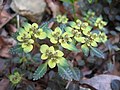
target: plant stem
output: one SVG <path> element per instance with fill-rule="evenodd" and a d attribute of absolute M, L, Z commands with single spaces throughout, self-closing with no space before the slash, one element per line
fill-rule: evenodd
<path fill-rule="evenodd" d="M 72 5 L 74 16 L 74 20 L 76 20 L 77 19 L 76 15 L 76 11 L 74 5 L 74 3 L 72 3 Z"/>
<path fill-rule="evenodd" d="M 68 88 L 72 80 L 69 80 L 65 88 L 65 89 L 69 89 Z"/>
<path fill-rule="evenodd" d="M 20 16 L 18 15 L 16 16 L 17 20 L 17 28 L 20 28 Z"/>
<path fill-rule="evenodd" d="M 98 3 L 98 0 L 96 0 L 95 3 Z"/>

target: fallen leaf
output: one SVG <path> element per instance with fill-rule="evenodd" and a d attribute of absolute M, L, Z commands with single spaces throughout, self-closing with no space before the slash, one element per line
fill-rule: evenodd
<path fill-rule="evenodd" d="M 9 80 L 7 79 L 2 79 L 0 82 L 0 90 L 7 90 L 7 88 L 9 84 Z"/>
<path fill-rule="evenodd" d="M 11 58 L 11 56 L 9 52 L 10 48 L 15 45 L 16 45 L 16 41 L 12 38 L 4 37 L 5 36 L 0 36 L 0 57 L 9 58 Z"/>
<path fill-rule="evenodd" d="M 109 75 L 105 74 L 107 75 L 103 74 L 101 75 L 99 75 L 94 77 L 90 79 L 82 80 L 82 84 L 87 84 L 97 89 L 98 90 L 112 90 L 110 84 L 112 80 L 117 79 L 115 80 L 120 80 L 120 77 L 113 75 Z"/>
<path fill-rule="evenodd" d="M 0 20 L 2 24 L 3 23 L 8 19 L 12 17 L 11 16 L 7 11 L 3 9 L 1 12 Z"/>
<path fill-rule="evenodd" d="M 53 18 L 57 17 L 55 16 L 61 13 L 60 12 L 59 5 L 56 3 L 52 1 L 54 0 L 45 0 L 51 10 L 53 14 Z"/>
<path fill-rule="evenodd" d="M 5 61 L 1 59 L 0 60 L 0 73 L 2 73 L 2 72 L 5 68 Z"/>
<path fill-rule="evenodd" d="M 16 32 L 17 30 L 17 29 L 14 25 L 10 24 L 7 24 L 7 28 L 8 30 L 7 31 L 9 32 L 10 36 L 11 34 Z"/>
<path fill-rule="evenodd" d="M 5 29 L 1 29 L 1 31 L 2 31 L 0 35 L 6 37 L 8 34 L 6 30 Z"/>

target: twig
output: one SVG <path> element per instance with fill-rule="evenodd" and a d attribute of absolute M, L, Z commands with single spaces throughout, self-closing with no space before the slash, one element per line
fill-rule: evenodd
<path fill-rule="evenodd" d="M 19 15 L 16 16 L 17 20 L 17 28 L 21 27 L 20 26 L 20 19 Z"/>
<path fill-rule="evenodd" d="M 69 89 L 68 88 L 72 80 L 69 80 L 65 88 L 65 89 Z"/>

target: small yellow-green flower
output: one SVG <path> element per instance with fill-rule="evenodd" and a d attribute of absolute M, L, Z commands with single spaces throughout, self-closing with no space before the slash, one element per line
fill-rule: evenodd
<path fill-rule="evenodd" d="M 48 62 L 48 66 L 51 68 L 54 68 L 55 67 L 57 63 L 64 63 L 62 62 L 66 59 L 63 57 L 64 53 L 63 52 L 59 50 L 55 50 L 53 46 L 48 47 L 50 46 L 47 45 L 45 44 L 41 46 L 40 50 L 42 54 L 41 57 L 41 59 L 46 60 L 47 58 Z"/>
<path fill-rule="evenodd" d="M 107 22 L 103 21 L 102 17 L 98 17 L 95 22 L 94 25 L 100 29 L 104 29 L 102 28 L 107 25 Z"/>
<path fill-rule="evenodd" d="M 29 40 L 31 37 L 32 36 L 28 33 L 24 31 L 25 32 L 20 33 L 17 37 L 17 40 L 21 42 L 25 42 Z"/>
<path fill-rule="evenodd" d="M 77 19 L 76 22 L 77 26 L 80 27 L 82 23 L 83 22 L 79 19 Z"/>
<path fill-rule="evenodd" d="M 24 23 L 24 27 L 23 25 L 24 29 L 24 32 L 25 30 L 28 34 L 32 35 L 33 34 L 32 25 L 28 23 Z M 19 32 L 20 32 L 20 31 L 19 30 Z"/>
<path fill-rule="evenodd" d="M 63 57 L 64 53 L 62 51 L 58 50 L 56 50 L 53 54 L 53 56 L 48 60 L 48 64 L 50 68 L 54 68 L 56 65 L 57 64 L 62 62 L 65 58 Z"/>
<path fill-rule="evenodd" d="M 58 41 L 62 33 L 62 30 L 58 27 L 56 27 L 54 31 L 53 31 L 49 37 L 51 42 L 54 44 L 58 43 Z"/>
<path fill-rule="evenodd" d="M 77 32 L 79 33 L 76 33 L 75 37 L 74 35 L 75 40 L 81 43 L 85 43 L 85 37 L 82 36 L 81 32 Z"/>
<path fill-rule="evenodd" d="M 71 37 L 74 35 L 70 34 L 72 33 L 67 32 L 63 33 L 60 39 L 59 40 L 60 44 L 61 42 L 61 46 L 65 48 L 67 43 L 69 42 L 73 42 L 72 41 Z"/>
<path fill-rule="evenodd" d="M 97 42 L 101 42 L 99 35 L 100 34 L 94 33 L 90 33 L 90 38 L 95 41 Z"/>
<path fill-rule="evenodd" d="M 91 40 L 87 38 L 86 39 L 84 44 L 82 44 L 81 48 L 85 55 L 88 56 L 90 48 L 91 47 L 97 47 L 97 42 L 93 40 Z"/>
<path fill-rule="evenodd" d="M 99 34 L 99 39 L 100 37 L 101 42 L 105 43 L 107 41 L 107 37 L 105 33 L 103 32 Z"/>
<path fill-rule="evenodd" d="M 38 29 L 38 24 L 37 23 L 33 23 L 32 25 L 28 23 L 26 23 L 25 25 L 24 23 L 24 28 L 27 33 L 28 31 L 28 34 L 33 35 L 35 31 L 39 30 Z"/>
<path fill-rule="evenodd" d="M 17 35 L 17 40 L 21 43 L 22 49 L 23 47 L 24 52 L 28 53 L 29 52 L 33 49 L 33 45 L 31 45 L 35 42 L 33 41 L 35 40 L 31 39 L 31 35 L 23 29 L 21 27 L 21 32 L 20 30 L 18 37 Z"/>
<path fill-rule="evenodd" d="M 20 72 L 15 72 L 14 74 L 9 76 L 9 79 L 12 83 L 13 84 L 15 85 L 21 82 L 22 76 L 18 73 Z"/>
<path fill-rule="evenodd" d="M 62 21 L 62 16 L 60 15 L 59 14 L 56 18 L 58 23 L 61 23 Z"/>
<path fill-rule="evenodd" d="M 68 19 L 65 15 L 61 16 L 63 15 L 58 15 L 56 18 L 57 22 L 60 23 L 66 24 L 68 21 Z"/>
<path fill-rule="evenodd" d="M 68 18 L 64 15 L 62 17 L 62 23 L 65 24 L 68 22 Z"/>
<path fill-rule="evenodd" d="M 33 30 L 38 29 L 38 24 L 37 23 L 33 23 L 31 27 L 32 27 Z"/>
<path fill-rule="evenodd" d="M 85 37 L 83 37 L 81 32 L 76 29 L 75 29 L 71 27 L 67 27 L 65 28 L 66 32 L 68 32 L 72 34 L 71 37 L 74 37 L 75 40 L 79 42 L 84 43 L 85 41 Z"/>
<path fill-rule="evenodd" d="M 21 44 L 23 45 L 21 45 L 24 51 L 24 52 L 28 53 L 28 52 L 32 51 L 33 47 L 34 40 L 33 39 L 29 39 L 29 40 L 23 43 Z"/>
<path fill-rule="evenodd" d="M 46 35 L 45 31 L 44 33 L 42 28 L 39 28 L 39 29 L 35 31 L 34 36 L 37 38 L 41 39 L 45 39 L 47 35 Z"/>
<path fill-rule="evenodd" d="M 98 46 L 96 41 L 93 39 L 85 38 L 85 44 L 90 47 L 90 46 L 95 47 L 97 47 Z"/>
<path fill-rule="evenodd" d="M 81 29 L 83 33 L 83 34 L 88 36 L 90 31 L 92 30 L 92 27 L 90 26 L 89 25 L 87 22 L 83 22 L 81 25 Z"/>
<path fill-rule="evenodd" d="M 42 53 L 41 58 L 43 60 L 49 59 L 47 58 L 52 55 L 53 55 L 54 51 L 55 51 L 53 46 L 49 46 L 51 47 L 47 46 L 49 45 L 43 44 L 40 49 L 41 53 Z"/>

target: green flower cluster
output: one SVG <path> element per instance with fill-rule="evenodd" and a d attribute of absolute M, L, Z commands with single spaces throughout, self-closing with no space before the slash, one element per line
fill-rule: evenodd
<path fill-rule="evenodd" d="M 17 39 L 20 43 L 24 51 L 24 52 L 28 53 L 28 52 L 32 51 L 34 42 L 34 38 L 43 39 L 45 39 L 47 35 L 46 35 L 45 31 L 44 33 L 42 28 L 38 28 L 38 24 L 34 23 L 32 25 L 27 23 L 25 23 L 23 27 L 19 29 L 19 36 L 18 34 Z"/>
<path fill-rule="evenodd" d="M 88 10 L 88 12 L 86 13 L 84 13 L 85 18 L 84 16 L 83 20 L 87 22 L 94 27 L 100 29 L 101 31 L 104 27 L 105 26 L 107 25 L 107 22 L 103 21 L 103 20 L 102 16 L 97 17 L 95 16 L 95 12 L 91 11 L 93 10 Z"/>
<path fill-rule="evenodd" d="M 15 72 L 14 74 L 9 76 L 9 79 L 12 83 L 13 84 L 15 85 L 19 83 L 20 81 L 21 83 L 22 77 L 19 73 L 20 72 Z"/>
<path fill-rule="evenodd" d="M 43 44 L 40 49 L 41 53 L 42 53 L 41 58 L 43 60 L 48 60 L 48 64 L 50 68 L 54 68 L 56 65 L 56 64 L 60 63 L 58 64 L 64 64 L 65 58 L 63 57 L 64 53 L 63 52 L 59 50 L 54 50 L 56 49 L 52 46 L 49 47 L 48 45 L 44 44 Z"/>
<path fill-rule="evenodd" d="M 81 43 L 81 47 L 83 51 L 85 47 L 86 48 L 89 49 L 91 47 L 97 47 L 99 43 L 105 43 L 107 41 L 107 37 L 105 33 L 101 30 L 97 30 L 99 29 L 102 29 L 107 23 L 104 21 L 103 21 L 101 17 L 97 17 L 99 18 L 95 19 L 94 24 L 92 24 L 89 22 L 83 19 L 83 21 L 82 21 L 78 19 L 76 21 L 72 21 L 68 22 L 68 18 L 65 16 L 59 15 L 56 17 L 56 21 L 59 23 L 63 23 L 61 25 L 65 24 L 64 25 L 64 27 L 62 27 L 62 28 L 58 26 L 53 30 L 46 34 L 46 32 L 44 32 L 43 28 L 39 28 L 38 25 L 39 24 L 33 23 L 32 25 L 27 23 L 28 24 L 23 24 L 25 25 L 21 28 L 20 28 L 18 37 L 17 38 L 17 39 L 20 43 L 24 51 L 24 52 L 28 53 L 29 52 L 33 49 L 35 42 L 36 44 L 35 39 L 45 39 L 47 37 L 49 38 L 51 43 L 54 44 L 62 46 L 64 48 L 69 49 L 67 50 L 77 51 L 77 48 L 75 48 L 76 43 Z M 95 13 L 90 11 L 88 11 L 86 18 L 94 17 Z M 96 29 L 97 33 L 92 31 L 94 30 L 95 31 Z M 97 29 L 96 28 L 97 26 Z"/>
<path fill-rule="evenodd" d="M 59 42 L 57 41 L 60 41 L 60 44 L 62 40 L 65 44 L 66 41 L 66 43 L 68 42 L 72 42 L 73 38 L 78 42 L 83 43 L 89 43 L 87 44 L 88 46 L 92 45 L 90 46 L 95 46 L 95 47 L 97 46 L 97 42 L 103 42 L 103 43 L 107 41 L 107 37 L 105 33 L 103 32 L 98 31 L 100 32 L 98 33 L 92 33 L 92 31 L 93 27 L 87 22 L 82 22 L 82 21 L 78 19 L 78 20 L 70 22 L 69 21 L 69 26 L 66 26 L 65 29 L 66 32 L 62 33 L 62 31 L 58 26 L 55 30 L 55 31 L 52 32 L 52 36 L 50 37 L 49 37 L 51 42 L 55 44 Z M 61 40 L 61 35 L 64 39 Z M 66 37 L 67 35 L 67 39 L 65 39 Z M 90 42 L 90 45 L 89 44 Z"/>
<path fill-rule="evenodd" d="M 68 21 L 68 19 L 65 15 L 61 16 L 63 15 L 59 15 L 56 17 L 56 21 L 59 23 L 61 23 L 66 24 Z"/>
<path fill-rule="evenodd" d="M 97 18 L 94 24 L 94 25 L 100 29 L 104 29 L 102 28 L 107 25 L 107 22 L 103 21 L 103 18 L 101 16 Z"/>
<path fill-rule="evenodd" d="M 78 19 L 76 21 L 72 21 L 67 23 L 64 29 L 65 31 L 64 33 L 59 27 L 55 28 L 55 29 L 51 34 L 50 38 L 49 36 L 51 42 L 54 44 L 60 43 L 62 47 L 66 48 L 67 46 L 68 48 L 69 43 L 71 43 L 77 41 L 77 42 L 82 44 L 81 46 L 82 50 L 88 49 L 86 50 L 89 51 L 89 48 L 92 47 L 97 47 L 98 45 L 98 43 L 105 43 L 107 41 L 107 37 L 105 33 L 104 32 L 100 30 L 95 30 L 98 32 L 93 32 L 94 28 L 94 27 L 98 27 L 98 29 L 103 29 L 103 28 L 107 23 L 104 21 L 103 21 L 101 17 L 98 17 L 94 23 L 95 24 L 91 25 L 92 21 L 91 23 L 84 20 L 85 21 L 82 21 Z M 88 11 L 88 13 L 86 17 L 87 19 L 91 17 L 93 18 L 95 14 L 94 12 Z"/>
<path fill-rule="evenodd" d="M 84 21 L 89 22 L 87 23 L 92 24 L 92 22 L 90 21 L 94 20 L 95 14 L 96 13 L 91 10 L 87 10 L 89 11 L 83 15 L 86 17 L 83 17 Z"/>
<path fill-rule="evenodd" d="M 71 37 L 73 36 L 69 33 L 65 32 L 63 33 L 60 27 L 56 27 L 54 31 L 50 33 L 52 34 L 48 37 L 53 44 L 59 44 L 60 43 L 63 48 L 64 46 L 64 48 L 68 45 L 69 44 L 67 43 L 72 41 Z"/>

